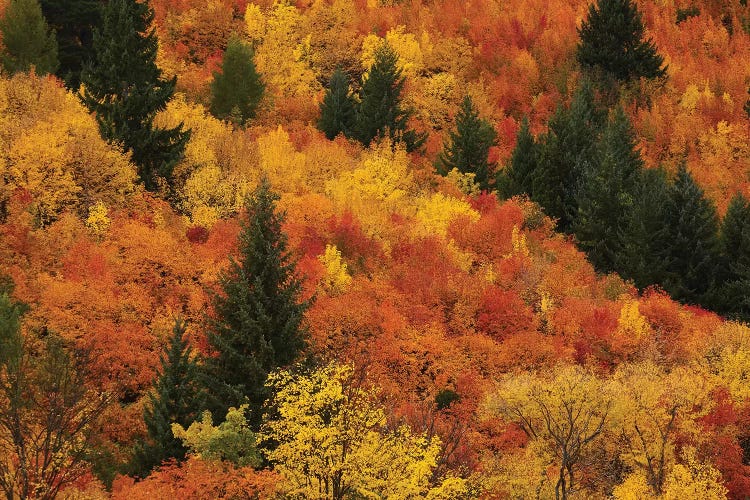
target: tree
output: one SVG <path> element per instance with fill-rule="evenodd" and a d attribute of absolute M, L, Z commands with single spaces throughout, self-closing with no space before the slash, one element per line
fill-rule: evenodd
<path fill-rule="evenodd" d="M 96 394 L 88 389 L 84 381 L 86 357 L 80 353 L 70 355 L 59 337 L 48 331 L 42 346 L 35 345 L 32 350 L 20 332 L 20 320 L 25 308 L 13 302 L 6 291 L 0 295 L 0 487 L 8 499 L 26 498 L 53 499 L 63 487 L 74 482 L 90 470 L 85 461 L 93 449 L 91 425 L 112 399 L 107 394 Z"/>
<path fill-rule="evenodd" d="M 156 128 L 153 124 L 155 115 L 166 107 L 174 92 L 176 77 L 168 80 L 162 78 L 161 70 L 155 64 L 158 42 L 154 31 L 150 28 L 154 15 L 147 2 L 138 2 L 134 0 L 112 0 L 106 5 L 100 29 L 95 30 L 94 37 L 95 59 L 84 67 L 81 78 L 85 86 L 82 99 L 90 111 L 95 112 L 102 136 L 109 142 L 120 144 L 124 150 L 132 153 L 132 160 L 139 168 L 139 174 L 147 189 L 156 190 L 160 184 L 160 178 L 169 180 L 173 168 L 182 155 L 190 133 L 182 130 L 182 125 L 169 129 Z"/>
<path fill-rule="evenodd" d="M 58 49 L 59 67 L 56 74 L 65 81 L 68 88 L 77 92 L 80 85 L 80 76 L 83 65 L 93 57 L 93 28 L 99 24 L 101 17 L 102 3 L 98 0 L 40 0 L 42 11 L 49 25 L 55 30 Z"/>
<path fill-rule="evenodd" d="M 242 125 L 248 120 L 254 118 L 259 104 L 265 90 L 265 86 L 255 68 L 253 49 L 238 37 L 233 37 L 229 41 L 223 56 L 220 72 L 214 72 L 211 87 L 211 113 L 219 119 L 230 119 Z"/>
<path fill-rule="evenodd" d="M 421 147 L 425 140 L 425 136 L 412 130 L 407 130 L 407 124 L 412 112 L 401 107 L 401 95 L 405 83 L 405 79 L 397 65 L 398 55 L 387 42 L 382 42 L 374 53 L 374 62 L 367 74 L 363 76 L 362 88 L 359 95 L 360 103 L 356 116 L 354 136 L 365 146 L 369 146 L 372 141 L 378 137 L 382 137 L 387 131 L 393 141 L 403 141 L 408 151 L 412 151 Z"/>
<path fill-rule="evenodd" d="M 3 68 L 7 73 L 28 72 L 33 67 L 36 74 L 41 75 L 49 73 L 54 73 L 58 66 L 57 42 L 54 33 L 50 29 L 43 15 L 38 0 L 11 0 L 5 10 L 4 16 L 0 21 L 0 31 L 4 48 L 0 58 Z"/>
<path fill-rule="evenodd" d="M 161 367 L 158 374 L 153 392 L 149 394 L 149 401 L 143 412 L 149 439 L 137 445 L 133 463 L 134 472 L 144 477 L 156 466 L 171 457 L 180 460 L 185 457 L 186 449 L 173 434 L 171 425 L 175 423 L 186 426 L 195 420 L 203 406 L 202 388 L 199 383 L 199 369 L 190 347 L 185 338 L 186 325 L 183 320 L 176 319 L 168 344 L 160 357 Z"/>
<path fill-rule="evenodd" d="M 669 191 L 665 213 L 667 230 L 667 275 L 663 285 L 666 291 L 678 300 L 695 304 L 705 304 L 710 298 L 706 295 L 715 286 L 717 266 L 719 255 L 718 218 L 713 204 L 705 196 L 683 164 L 679 168 L 674 182 Z"/>
<path fill-rule="evenodd" d="M 489 149 L 497 142 L 497 133 L 488 121 L 480 118 L 477 110 L 470 97 L 466 95 L 456 118 L 456 130 L 451 132 L 449 142 L 445 143 L 439 159 L 442 165 L 444 174 L 455 168 L 462 173 L 474 173 L 476 181 L 483 190 L 489 190 L 489 168 L 488 159 Z"/>
<path fill-rule="evenodd" d="M 737 193 L 731 200 L 721 226 L 722 276 L 725 281 L 721 295 L 720 310 L 740 319 L 746 320 L 750 319 L 750 204 L 741 193 Z"/>
<path fill-rule="evenodd" d="M 633 209 L 636 187 L 644 164 L 636 147 L 635 136 L 629 121 L 622 108 L 617 108 L 608 124 L 598 145 L 596 157 L 592 163 L 588 163 L 581 174 L 581 186 L 577 195 L 577 213 L 573 223 L 573 231 L 582 249 L 586 251 L 590 261 L 598 271 L 606 273 L 616 271 L 619 259 L 629 238 L 626 230 L 628 218 Z"/>
<path fill-rule="evenodd" d="M 273 192 L 267 179 L 263 178 L 259 186 L 245 201 L 246 217 L 241 224 L 239 239 L 239 259 L 230 258 L 230 266 L 220 279 L 221 292 L 213 296 L 213 314 L 207 320 L 207 339 L 215 354 L 205 360 L 206 384 L 209 391 L 209 408 L 214 415 L 223 415 L 230 406 L 238 406 L 247 400 L 253 413 L 251 421 L 256 425 L 260 422 L 261 408 L 268 394 L 264 384 L 269 371 L 293 363 L 304 347 L 306 330 L 303 326 L 303 315 L 310 303 L 300 300 L 301 282 L 295 275 L 295 263 L 287 248 L 287 237 L 282 231 L 283 215 L 275 212 L 275 203 L 280 197 Z"/>
<path fill-rule="evenodd" d="M 329 87 L 320 105 L 320 118 L 318 122 L 318 128 L 323 131 L 328 139 L 332 140 L 341 133 L 348 137 L 352 135 L 354 128 L 356 108 L 356 103 L 349 91 L 349 76 L 339 67 L 333 74 L 330 81 Z"/>
<path fill-rule="evenodd" d="M 663 58 L 658 54 L 655 46 L 651 40 L 643 40 L 644 30 L 641 15 L 633 0 L 597 0 L 596 4 L 590 4 L 587 18 L 578 30 L 580 41 L 577 48 L 577 61 L 586 69 L 597 71 L 622 83 L 642 77 L 652 79 L 666 76 L 666 69 L 663 65 Z"/>
<path fill-rule="evenodd" d="M 521 194 L 528 194 L 531 198 L 533 191 L 533 181 L 539 160 L 539 147 L 530 131 L 528 117 L 524 116 L 518 133 L 515 147 L 508 165 L 505 169 L 498 172 L 496 182 L 500 194 L 507 198 Z"/>

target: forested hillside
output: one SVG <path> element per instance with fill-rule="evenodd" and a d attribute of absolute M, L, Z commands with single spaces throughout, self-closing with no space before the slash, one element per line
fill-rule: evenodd
<path fill-rule="evenodd" d="M 0 489 L 8 499 L 472 499 L 750 499 L 750 238 L 750 9 L 744 0 L 312 0 L 0 0 Z"/>

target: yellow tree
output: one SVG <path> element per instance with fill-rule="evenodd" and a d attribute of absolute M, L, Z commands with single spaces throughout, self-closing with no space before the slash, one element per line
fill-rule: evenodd
<path fill-rule="evenodd" d="M 607 387 L 599 378 L 578 366 L 559 366 L 549 378 L 527 373 L 507 378 L 496 393 L 488 398 L 487 406 L 489 411 L 515 423 L 533 440 L 544 444 L 554 457 L 558 471 L 555 493 L 557 499 L 567 499 L 576 489 L 576 473 L 589 448 L 605 429 L 612 403 Z"/>
<path fill-rule="evenodd" d="M 440 439 L 414 435 L 408 426 L 390 428 L 379 399 L 379 391 L 364 384 L 361 375 L 348 365 L 330 364 L 306 376 L 295 376 L 285 370 L 271 375 L 268 379 L 276 394 L 272 402 L 275 416 L 264 423 L 260 439 L 278 444 L 266 454 L 286 481 L 285 498 L 325 499 L 360 498 L 442 498 L 444 493 L 458 494 L 465 487 L 458 478 L 450 478 L 437 488 L 431 488 L 429 483 L 440 449 Z"/>

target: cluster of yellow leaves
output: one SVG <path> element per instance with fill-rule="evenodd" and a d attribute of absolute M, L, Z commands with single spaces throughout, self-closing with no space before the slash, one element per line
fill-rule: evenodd
<path fill-rule="evenodd" d="M 406 33 L 406 26 L 400 25 L 388 31 L 384 39 L 372 34 L 366 36 L 362 43 L 361 62 L 363 67 L 367 70 L 371 67 L 375 60 L 374 55 L 378 47 L 385 41 L 391 46 L 398 56 L 397 66 L 405 77 L 413 77 L 422 73 L 425 67 L 423 57 L 423 52 L 431 52 L 431 46 L 428 33 L 423 32 L 420 41 L 413 33 Z"/>
<path fill-rule="evenodd" d="M 111 220 L 108 216 L 108 210 L 105 204 L 100 201 L 90 207 L 89 206 L 88 214 L 89 214 L 86 220 L 86 225 L 97 237 L 101 238 L 106 232 L 111 224 Z"/>
<path fill-rule="evenodd" d="M 461 216 L 470 222 L 477 222 L 480 218 L 480 214 L 475 210 L 465 201 L 438 193 L 420 196 L 415 200 L 417 225 L 415 228 L 417 235 L 421 236 L 438 235 L 444 237 L 446 236 L 449 223 Z"/>
<path fill-rule="evenodd" d="M 347 265 L 343 260 L 340 252 L 335 245 L 326 245 L 324 253 L 319 258 L 325 269 L 325 274 L 321 283 L 324 289 L 330 293 L 335 294 L 345 291 L 351 283 L 352 279 L 347 270 Z"/>

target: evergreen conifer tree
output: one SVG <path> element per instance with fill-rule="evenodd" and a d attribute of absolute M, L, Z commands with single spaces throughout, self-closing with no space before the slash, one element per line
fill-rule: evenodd
<path fill-rule="evenodd" d="M 245 205 L 247 213 L 239 235 L 239 260 L 231 259 L 228 271 L 221 276 L 221 292 L 213 298 L 213 314 L 207 321 L 207 338 L 215 354 L 205 361 L 206 383 L 209 394 L 209 408 L 214 415 L 224 415 L 229 407 L 249 401 L 253 422 L 256 427 L 260 422 L 262 404 L 268 396 L 264 386 L 268 373 L 275 368 L 288 365 L 295 360 L 304 347 L 306 334 L 303 324 L 303 315 L 309 304 L 301 299 L 301 281 L 294 276 L 295 263 L 287 248 L 287 239 L 282 230 L 284 215 L 275 212 L 275 203 L 279 196 L 272 192 L 268 180 L 264 178 L 253 194 L 247 198 Z"/>
<path fill-rule="evenodd" d="M 349 77 L 342 69 L 338 68 L 333 74 L 330 81 L 328 89 L 320 106 L 320 118 L 318 122 L 318 128 L 323 131 L 329 140 L 333 140 L 338 134 L 342 133 L 347 137 L 351 136 L 354 126 L 356 107 L 356 103 L 349 91 Z"/>
<path fill-rule="evenodd" d="M 57 75 L 64 80 L 69 89 L 77 91 L 80 85 L 80 75 L 84 62 L 89 61 L 93 56 L 93 30 L 99 23 L 101 18 L 102 2 L 98 0 L 41 0 L 40 4 L 44 15 L 51 28 L 55 30 L 57 40 L 59 64 Z"/>
<path fill-rule="evenodd" d="M 573 223 L 573 230 L 581 248 L 586 252 L 591 263 L 601 272 L 605 273 L 617 270 L 618 256 L 623 253 L 628 237 L 626 229 L 628 217 L 634 206 L 637 184 L 643 165 L 639 152 L 636 148 L 635 135 L 629 121 L 622 108 L 617 108 L 610 122 L 605 129 L 597 149 L 596 159 L 582 172 L 581 185 L 577 199 L 578 211 Z"/>
<path fill-rule="evenodd" d="M 719 247 L 718 222 L 716 211 L 712 203 L 705 196 L 683 164 L 679 168 L 674 182 L 670 189 L 665 214 L 668 231 L 667 238 L 668 272 L 663 286 L 673 297 L 686 303 L 705 304 L 710 300 L 707 294 L 715 286 Z"/>
<path fill-rule="evenodd" d="M 154 116 L 166 107 L 174 92 L 176 79 L 163 80 L 161 70 L 156 66 L 157 38 L 151 26 L 154 15 L 147 2 L 139 2 L 135 0 L 110 0 L 103 13 L 102 26 L 94 32 L 95 60 L 84 68 L 82 78 L 85 88 L 82 98 L 84 103 L 96 116 L 102 136 L 110 142 L 121 144 L 124 150 L 132 152 L 132 158 L 147 189 L 156 190 L 160 185 L 160 178 L 169 180 L 173 167 L 181 157 L 189 137 L 189 131 L 182 131 L 182 125 L 169 129 L 156 128 L 153 124 Z"/>
<path fill-rule="evenodd" d="M 737 193 L 730 202 L 721 226 L 722 268 L 721 277 L 724 283 L 720 296 L 719 310 L 733 317 L 746 321 L 750 320 L 750 203 L 741 193 Z"/>
<path fill-rule="evenodd" d="M 499 193 L 507 198 L 524 193 L 533 198 L 533 180 L 539 165 L 539 147 L 530 131 L 528 118 L 524 116 L 517 136 L 516 145 L 514 149 L 508 166 L 497 174 L 496 183 Z"/>
<path fill-rule="evenodd" d="M 578 29 L 580 40 L 577 50 L 577 59 L 582 67 L 603 73 L 621 83 L 642 77 L 649 78 L 657 78 L 666 76 L 666 70 L 663 66 L 663 59 L 657 52 L 656 48 L 651 40 L 643 40 L 644 30 L 641 15 L 633 0 L 599 0 L 594 4 L 590 4 L 587 18 Z"/>
<path fill-rule="evenodd" d="M 149 394 L 149 401 L 143 413 L 148 433 L 148 440 L 137 445 L 133 463 L 133 472 L 141 477 L 145 477 L 155 467 L 170 458 L 183 459 L 187 451 L 179 440 L 172 434 L 171 423 L 177 423 L 186 427 L 199 418 L 205 402 L 203 390 L 199 380 L 199 368 L 185 337 L 186 323 L 182 320 L 176 318 L 168 344 L 160 357 L 161 366 L 157 376 L 153 393 Z"/>
<path fill-rule="evenodd" d="M 255 117 L 258 106 L 265 90 L 265 86 L 255 68 L 252 48 L 238 37 L 232 37 L 229 41 L 223 57 L 220 72 L 214 72 L 211 87 L 211 113 L 218 118 L 223 119 L 229 118 L 241 125 Z"/>
<path fill-rule="evenodd" d="M 407 123 L 412 111 L 402 108 L 401 101 L 405 80 L 397 64 L 399 57 L 387 42 L 383 42 L 376 50 L 374 56 L 375 60 L 369 71 L 363 78 L 362 87 L 359 95 L 360 103 L 356 115 L 354 137 L 367 147 L 376 137 L 382 137 L 387 131 L 393 141 L 403 141 L 408 151 L 412 151 L 419 148 L 424 142 L 425 136 L 412 130 L 407 130 Z"/>
<path fill-rule="evenodd" d="M 477 110 L 472 101 L 470 96 L 466 95 L 456 118 L 456 129 L 450 133 L 450 140 L 444 145 L 444 149 L 439 158 L 444 174 L 455 168 L 462 173 L 474 173 L 476 181 L 482 190 L 489 190 L 489 166 L 488 159 L 489 149 L 496 144 L 497 133 L 489 122 L 480 118 Z"/>
<path fill-rule="evenodd" d="M 4 47 L 0 57 L 3 68 L 7 73 L 26 72 L 33 67 L 36 74 L 41 75 L 55 72 L 58 66 L 57 51 L 57 43 L 54 32 L 51 32 L 43 15 L 38 0 L 11 0 L 5 10 L 4 15 L 0 22 L 0 32 Z"/>

